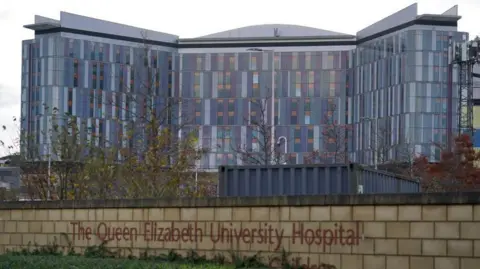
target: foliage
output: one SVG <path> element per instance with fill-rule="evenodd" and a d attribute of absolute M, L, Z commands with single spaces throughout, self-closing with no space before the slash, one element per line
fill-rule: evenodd
<path fill-rule="evenodd" d="M 469 136 L 465 134 L 457 136 L 454 140 L 454 145 L 452 150 L 448 150 L 439 145 L 435 145 L 441 153 L 439 162 L 434 163 L 430 163 L 427 156 L 420 156 L 415 159 L 414 165 L 415 173 L 421 180 L 423 189 L 428 192 L 449 191 L 465 191 L 478 190 L 480 183 L 480 168 L 474 164 L 480 160 L 480 153 L 476 152 Z"/>
<path fill-rule="evenodd" d="M 229 268 L 231 267 L 211 264 L 188 264 L 166 263 L 162 261 L 149 261 L 125 259 L 99 258 L 89 258 L 72 256 L 58 257 L 54 259 L 48 256 L 19 256 L 5 255 L 0 257 L 0 268 L 17 269 L 49 269 L 53 268 L 64 269 L 72 268 L 83 269 L 116 269 L 120 268 L 141 269 L 192 269 L 196 268 L 213 269 L 218 269 Z"/>
<path fill-rule="evenodd" d="M 244 119 L 245 124 L 247 125 L 248 131 L 251 135 L 252 146 L 248 146 L 245 144 L 235 144 L 231 145 L 231 149 L 235 153 L 235 157 L 240 160 L 243 165 L 266 165 L 286 163 L 285 153 L 282 154 L 279 149 L 279 143 L 275 142 L 276 135 L 272 129 L 272 124 L 271 120 L 268 116 L 269 114 L 268 109 L 272 99 L 271 98 L 270 90 L 265 92 L 263 97 L 253 98 L 249 99 L 250 105 L 250 115 Z M 249 140 L 246 144 L 250 144 Z"/>
<path fill-rule="evenodd" d="M 328 163 L 332 163 L 336 164 L 341 163 L 343 164 L 348 163 L 348 138 L 349 132 L 352 128 L 352 126 L 347 124 L 341 124 L 335 119 L 338 114 L 337 108 L 333 99 L 329 99 L 328 104 L 329 106 L 324 115 L 324 123 L 322 131 L 322 137 L 324 150 L 322 151 L 315 149 L 306 156 L 305 161 L 307 163 L 318 163 L 323 164 Z"/>
<path fill-rule="evenodd" d="M 73 250 L 70 242 L 66 250 L 55 243 L 40 247 L 36 245 L 33 247 L 29 246 L 19 251 L 7 251 L 7 254 L 0 255 L 0 268 L 7 268 L 11 269 L 22 268 L 33 268 L 37 269 L 50 268 L 80 268 L 103 268 L 169 268 L 210 268 L 214 269 L 229 268 L 255 268 L 259 269 L 264 268 L 269 268 L 267 262 L 264 261 L 259 252 L 249 256 L 242 256 L 230 250 L 229 260 L 220 252 L 216 253 L 212 259 L 207 259 L 204 255 L 200 255 L 194 250 L 189 250 L 184 257 L 173 250 L 157 255 L 152 255 L 151 249 L 147 249 L 140 253 L 139 257 L 133 256 L 131 250 L 127 249 L 123 254 L 131 253 L 123 256 L 121 250 L 117 252 L 107 249 L 107 241 L 98 246 L 90 246 L 84 249 L 84 255 L 80 255 Z M 302 267 L 293 263 L 293 259 L 290 258 L 290 254 L 283 249 L 278 255 L 269 256 L 269 259 L 275 259 L 278 263 L 273 263 L 284 269 L 302 269 Z M 327 268 L 336 269 L 333 265 L 321 263 L 322 268 Z M 56 259 L 51 259 L 53 255 Z"/>

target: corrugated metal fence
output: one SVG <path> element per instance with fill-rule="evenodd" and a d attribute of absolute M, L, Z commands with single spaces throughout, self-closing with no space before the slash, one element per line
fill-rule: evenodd
<path fill-rule="evenodd" d="M 237 197 L 246 196 L 271 196 L 294 195 L 314 195 L 347 194 L 363 193 L 367 194 L 380 193 L 411 193 L 420 192 L 420 185 L 418 181 L 412 180 L 381 171 L 370 169 L 357 165 L 352 164 L 350 165 L 284 165 L 262 166 L 221 166 L 219 169 L 219 180 L 218 193 L 220 197 L 231 196 Z"/>

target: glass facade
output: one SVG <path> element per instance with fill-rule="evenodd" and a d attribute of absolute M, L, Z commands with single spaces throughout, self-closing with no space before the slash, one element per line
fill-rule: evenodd
<path fill-rule="evenodd" d="M 36 35 L 35 40 L 23 41 L 22 66 L 22 128 L 34 136 L 36 144 L 45 145 L 49 139 L 45 132 L 51 125 L 51 116 L 55 108 L 60 115 L 67 113 L 77 117 L 85 136 L 94 134 L 100 147 L 114 142 L 125 147 L 134 146 L 134 138 L 125 140 L 123 136 L 134 118 L 145 114 L 146 103 L 161 108 L 166 96 L 183 98 L 178 113 L 187 117 L 186 128 L 198 130 L 200 145 L 212 150 L 203 160 L 200 167 L 213 169 L 222 164 L 241 164 L 232 150 L 237 144 L 254 149 L 258 144 L 247 125 L 248 121 L 258 116 L 259 112 L 251 104 L 252 99 L 266 98 L 274 82 L 275 101 L 274 118 L 277 138 L 283 136 L 287 138 L 289 163 L 304 163 L 307 155 L 315 150 L 325 153 L 327 162 L 335 162 L 334 155 L 340 143 L 352 162 L 371 163 L 375 160 L 400 159 L 407 146 L 416 152 L 438 157 L 432 142 L 442 143 L 446 141 L 447 102 L 451 101 L 454 107 L 453 126 L 456 126 L 457 95 L 455 90 L 451 100 L 447 100 L 447 47 L 449 34 L 460 40 L 463 33 L 431 30 L 406 29 L 359 44 L 355 49 L 304 51 L 299 46 L 293 51 L 238 52 L 238 48 L 229 53 L 186 53 L 172 48 L 156 46 L 145 48 L 140 43 L 87 41 L 80 38 L 68 38 L 55 34 Z M 333 126 L 348 126 L 338 137 L 327 136 Z M 267 119 L 271 117 L 271 108 L 267 107 Z"/>
<path fill-rule="evenodd" d="M 240 164 L 234 151 L 235 145 L 243 145 L 247 148 L 254 149 L 258 147 L 253 130 L 247 126 L 248 120 L 260 116 L 259 107 L 251 103 L 252 99 L 267 98 L 266 118 L 269 122 L 271 118 L 271 102 L 269 97 L 272 86 L 272 52 L 241 52 L 239 53 L 227 53 L 181 54 L 180 89 L 182 98 L 187 104 L 181 109 L 195 118 L 189 122 L 198 128 L 203 146 L 214 150 L 204 161 L 204 166 L 214 168 L 221 164 Z M 305 156 L 315 149 L 323 151 L 329 147 L 329 143 L 323 143 L 322 135 L 329 118 L 334 118 L 337 124 L 345 124 L 347 112 L 344 105 L 346 94 L 346 77 L 349 51 L 324 52 L 274 52 L 275 130 L 276 137 L 287 137 L 287 150 L 290 162 L 302 164 Z M 334 105 L 340 109 L 332 110 L 328 118 L 329 108 Z"/>
<path fill-rule="evenodd" d="M 95 137 L 98 146 L 115 145 L 121 147 L 134 144 L 142 133 L 141 128 L 135 128 L 136 133 L 126 138 L 126 133 L 137 119 L 144 116 L 146 108 L 150 105 L 160 111 L 166 97 L 171 96 L 178 73 L 174 69 L 175 64 L 171 52 L 157 48 L 148 49 L 148 54 L 141 44 L 127 46 L 116 43 L 98 42 L 64 37 L 57 35 L 41 35 L 32 40 L 24 41 L 22 53 L 22 101 L 21 105 L 22 127 L 40 148 L 40 156 L 45 156 L 50 137 L 47 132 L 52 128 L 52 115 L 56 114 L 54 121 L 58 124 L 63 124 L 61 115 L 71 115 L 77 117 L 77 122 L 84 139 Z"/>
<path fill-rule="evenodd" d="M 379 162 L 386 160 L 399 160 L 411 154 L 424 154 L 434 160 L 438 159 L 440 153 L 434 143 L 445 144 L 447 140 L 447 112 L 448 102 L 452 102 L 453 110 L 452 118 L 453 133 L 456 133 L 458 113 L 458 91 L 454 90 L 450 100 L 447 93 L 448 81 L 448 39 L 451 34 L 454 41 L 461 41 L 464 33 L 443 31 L 425 30 L 403 30 L 363 43 L 356 49 L 354 58 L 355 64 L 354 70 L 355 82 L 348 98 L 353 99 L 353 153 L 351 159 L 358 162 L 373 163 L 376 157 Z M 456 89 L 458 77 L 454 69 L 453 79 L 454 89 Z"/>

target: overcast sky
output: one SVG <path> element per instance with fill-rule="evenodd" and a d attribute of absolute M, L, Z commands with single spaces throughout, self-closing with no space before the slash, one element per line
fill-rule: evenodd
<path fill-rule="evenodd" d="M 250 25 L 279 23 L 301 25 L 350 34 L 354 34 L 359 30 L 415 2 L 408 0 L 387 1 L 383 0 L 338 0 L 334 1 L 316 0 L 277 1 L 271 0 L 244 0 L 240 1 L 202 0 L 151 1 L 145 0 L 126 1 L 98 0 L 71 1 L 61 0 L 16 0 L 12 1 L 2 1 L 0 8 L 0 57 L 0 125 L 12 126 L 12 117 L 20 114 L 21 43 L 25 39 L 32 39 L 34 35 L 33 31 L 23 28 L 24 25 L 33 23 L 35 14 L 58 19 L 60 11 L 64 11 L 177 35 L 183 38 L 195 37 L 226 30 Z M 471 36 L 480 35 L 480 0 L 417 0 L 419 13 L 441 13 L 455 5 L 459 4 L 459 12 L 462 17 L 459 23 L 459 30 L 469 32 Z M 0 130 L 0 140 L 10 141 L 16 132 L 5 133 Z M 5 151 L 0 147 L 0 157 Z"/>

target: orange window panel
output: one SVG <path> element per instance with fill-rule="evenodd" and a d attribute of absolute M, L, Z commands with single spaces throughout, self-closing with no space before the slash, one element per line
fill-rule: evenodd
<path fill-rule="evenodd" d="M 223 116 L 223 112 L 217 112 L 217 116 Z"/>
<path fill-rule="evenodd" d="M 292 111 L 291 114 L 292 116 L 296 116 L 297 114 L 297 112 L 296 111 Z"/>
<path fill-rule="evenodd" d="M 256 89 L 258 89 L 258 85 L 259 86 L 256 82 L 254 85 L 253 83 L 253 88 Z"/>
<path fill-rule="evenodd" d="M 201 112 L 196 112 L 196 116 L 201 116 Z"/>
<path fill-rule="evenodd" d="M 230 116 L 233 116 L 234 114 L 234 112 L 228 112 L 229 117 Z"/>
<path fill-rule="evenodd" d="M 300 138 L 295 138 L 295 143 L 300 143 Z"/>

